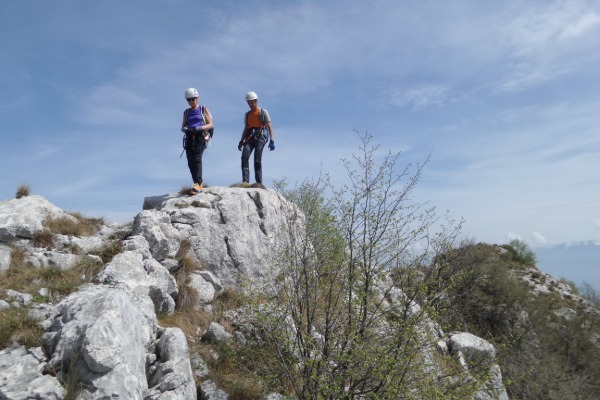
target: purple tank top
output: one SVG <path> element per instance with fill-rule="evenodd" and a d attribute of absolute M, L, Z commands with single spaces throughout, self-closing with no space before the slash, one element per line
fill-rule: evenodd
<path fill-rule="evenodd" d="M 198 126 L 202 126 L 203 125 L 201 109 L 204 107 L 200 106 L 196 109 L 188 109 L 187 112 L 187 124 L 188 128 L 194 128 Z"/>

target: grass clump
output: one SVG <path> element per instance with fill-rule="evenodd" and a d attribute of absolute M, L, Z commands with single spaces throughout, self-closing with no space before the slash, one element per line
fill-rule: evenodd
<path fill-rule="evenodd" d="M 82 237 L 83 236 L 91 236 L 96 234 L 105 222 L 103 218 L 90 218 L 82 216 L 80 213 L 70 213 L 73 218 L 66 217 L 52 218 L 46 219 L 43 224 L 50 232 L 58 234 Z"/>
<path fill-rule="evenodd" d="M 64 270 L 56 266 L 45 268 L 36 267 L 23 263 L 17 263 L 13 262 L 9 268 L 0 276 L 0 287 L 6 289 L 12 289 L 20 292 L 32 294 L 35 299 L 40 299 L 38 293 L 41 288 L 47 288 L 50 292 L 51 296 L 62 297 L 76 291 L 79 286 L 85 283 L 94 282 L 97 275 L 103 268 L 103 264 L 95 261 L 90 258 L 82 258 L 76 265 L 69 269 Z"/>
<path fill-rule="evenodd" d="M 31 195 L 30 194 L 30 189 L 28 185 L 22 184 L 17 187 L 16 196 L 17 199 Z"/>
<path fill-rule="evenodd" d="M 188 285 L 191 274 L 195 271 L 204 269 L 189 253 L 191 246 L 190 242 L 188 240 L 184 240 L 180 245 L 178 256 L 179 267 L 173 274 L 175 278 L 179 292 L 176 302 L 176 310 L 183 312 L 192 312 L 199 303 L 199 293 Z"/>
<path fill-rule="evenodd" d="M 14 341 L 22 345 L 29 347 L 37 347 L 41 346 L 41 337 L 43 333 L 43 329 L 39 326 L 37 322 L 27 314 L 27 310 L 20 308 L 8 308 L 10 309 L 0 310 L 0 348 L 3 349 L 7 347 Z"/>
<path fill-rule="evenodd" d="M 38 231 L 33 233 L 32 238 L 32 244 L 36 247 L 51 249 L 54 245 L 54 235 L 51 231 L 47 229 L 42 229 L 44 230 Z"/>
<path fill-rule="evenodd" d="M 123 248 L 122 244 L 120 240 L 112 240 L 101 247 L 97 249 L 90 252 L 90 254 L 96 255 L 100 257 L 104 263 L 109 263 L 113 258 L 116 255 L 123 252 Z"/>
<path fill-rule="evenodd" d="M 230 188 L 249 188 L 250 186 L 251 185 L 247 182 L 239 182 L 230 185 Z"/>

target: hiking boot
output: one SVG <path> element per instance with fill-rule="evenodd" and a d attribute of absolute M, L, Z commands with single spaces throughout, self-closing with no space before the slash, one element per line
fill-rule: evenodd
<path fill-rule="evenodd" d="M 191 190 L 191 194 L 198 194 L 199 192 L 203 190 L 203 186 L 201 184 L 195 183 L 194 184 Z"/>

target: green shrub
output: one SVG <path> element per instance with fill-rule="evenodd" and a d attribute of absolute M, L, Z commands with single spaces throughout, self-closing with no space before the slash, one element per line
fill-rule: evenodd
<path fill-rule="evenodd" d="M 513 239 L 506 245 L 501 246 L 512 253 L 514 260 L 523 264 L 530 266 L 535 266 L 536 262 L 536 258 L 535 253 L 531 249 L 523 240 L 517 239 Z"/>

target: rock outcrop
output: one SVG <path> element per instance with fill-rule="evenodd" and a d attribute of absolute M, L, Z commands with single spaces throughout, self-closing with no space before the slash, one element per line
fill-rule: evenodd
<path fill-rule="evenodd" d="M 144 203 L 144 210 L 136 216 L 129 236 L 121 242 L 123 251 L 106 264 L 97 278 L 97 284 L 88 284 L 56 303 L 31 306 L 31 312 L 45 329 L 42 348 L 10 347 L 0 352 L 0 399 L 63 399 L 67 382 L 77 382 L 76 399 L 114 398 L 139 399 L 196 399 L 197 392 L 186 339 L 181 329 L 159 327 L 157 313 L 171 314 L 175 310 L 179 289 L 171 272 L 177 271 L 180 247 L 183 240 L 189 241 L 191 257 L 206 269 L 192 273 L 187 283 L 198 292 L 199 305 L 210 303 L 226 286 L 234 286 L 245 280 L 265 278 L 267 267 L 290 233 L 282 213 L 291 206 L 283 197 L 270 190 L 211 188 L 194 197 L 171 195 L 147 198 Z M 114 224 L 103 225 L 98 234 L 86 238 L 55 234 L 52 249 L 35 247 L 32 239 L 36 232 L 43 231 L 45 220 L 63 218 L 77 220 L 72 215 L 54 206 L 40 196 L 28 196 L 0 203 L 0 269 L 7 269 L 11 263 L 12 248 L 19 248 L 25 253 L 27 263 L 33 267 L 69 269 L 84 257 L 97 257 L 91 254 L 117 232 L 122 232 L 125 227 Z M 30 306 L 33 296 L 8 289 L 2 308 Z M 209 398 L 227 397 L 208 380 L 200 388 Z M 212 326 L 207 335 L 230 335 Z M 78 249 L 75 255 L 68 249 Z"/>
<path fill-rule="evenodd" d="M 172 274 L 178 272 L 183 249 L 203 269 L 192 272 L 184 284 L 197 292 L 198 307 L 209 307 L 214 298 L 228 288 L 239 288 L 248 282 L 256 283 L 273 277 L 273 262 L 292 240 L 294 233 L 303 228 L 303 218 L 285 198 L 271 190 L 210 187 L 197 196 L 179 196 L 175 194 L 145 198 L 142 212 L 135 217 L 128 236 L 121 241 L 122 251 L 105 264 L 93 284 L 85 284 L 73 293 L 52 303 L 36 304 L 31 294 L 6 291 L 1 308 L 27 307 L 43 328 L 42 346 L 29 348 L 16 345 L 0 351 L 0 399 L 64 399 L 68 390 L 75 391 L 69 395 L 78 399 L 112 398 L 166 400 L 206 398 L 215 399 L 229 397 L 208 376 L 206 364 L 198 354 L 189 354 L 188 342 L 181 329 L 160 327 L 157 315 L 175 313 L 182 289 Z M 84 257 L 100 257 L 93 253 L 118 232 L 122 233 L 127 228 L 114 224 L 105 224 L 96 235 L 85 237 L 55 235 L 53 249 L 37 248 L 30 239 L 43 228 L 46 218 L 74 218 L 39 196 L 29 196 L 0 203 L 0 270 L 10 266 L 12 249 L 20 247 L 28 264 L 41 269 L 53 266 L 68 270 Z M 467 333 L 446 334 L 432 321 L 427 320 L 417 328 L 422 338 L 433 344 L 422 357 L 433 375 L 437 373 L 435 352 L 456 357 L 467 372 L 474 359 L 485 358 L 490 366 L 490 377 L 480 391 L 480 399 L 507 399 L 499 368 L 495 362 L 495 351 L 492 345 Z M 233 340 L 243 343 L 244 336 L 232 321 L 233 333 L 213 321 L 201 335 L 203 342 L 223 344 Z M 391 292 L 389 307 L 394 307 L 394 298 L 402 298 L 400 289 Z M 283 398 L 273 392 L 265 398 Z M 67 382 L 76 382 L 75 388 L 67 388 Z M 24 371 L 21 376 L 13 371 Z"/>

